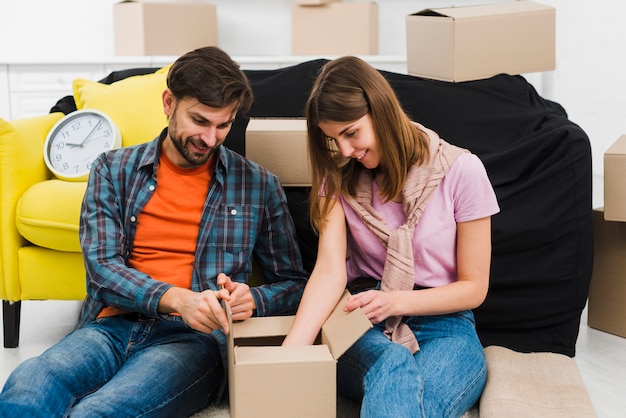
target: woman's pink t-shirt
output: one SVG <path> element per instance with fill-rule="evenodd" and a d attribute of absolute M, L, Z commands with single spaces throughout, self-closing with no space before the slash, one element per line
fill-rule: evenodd
<path fill-rule="evenodd" d="M 436 287 L 457 281 L 456 240 L 456 224 L 490 216 L 500 211 L 497 200 L 483 164 L 475 154 L 463 153 L 454 162 L 425 208 L 414 234 L 413 241 L 415 268 L 415 284 L 426 287 Z M 348 253 L 347 268 L 349 281 L 363 275 L 381 280 L 387 250 L 371 231 L 363 223 L 351 207 L 341 198 L 348 226 Z M 376 183 L 372 182 L 373 206 L 392 230 L 407 222 L 401 203 L 388 202 L 383 204 Z"/>

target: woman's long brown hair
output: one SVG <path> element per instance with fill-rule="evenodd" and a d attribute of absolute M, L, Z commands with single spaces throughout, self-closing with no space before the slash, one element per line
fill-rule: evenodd
<path fill-rule="evenodd" d="M 321 122 L 354 122 L 369 112 L 381 153 L 381 160 L 377 172 L 381 194 L 385 199 L 390 200 L 400 195 L 410 167 L 415 164 L 422 164 L 429 159 L 429 140 L 425 133 L 419 130 L 406 114 L 387 80 L 375 69 L 357 57 L 347 56 L 330 61 L 323 67 L 314 84 L 306 105 L 309 156 L 312 173 L 312 187 L 310 199 L 310 217 L 313 228 L 319 232 L 323 227 L 323 222 L 332 205 L 333 199 L 322 199 L 326 196 L 354 195 L 355 185 L 362 170 L 368 170 L 362 164 L 351 158 L 343 157 L 332 139 L 327 138 L 319 127 Z M 323 186 L 323 197 L 319 192 Z"/>

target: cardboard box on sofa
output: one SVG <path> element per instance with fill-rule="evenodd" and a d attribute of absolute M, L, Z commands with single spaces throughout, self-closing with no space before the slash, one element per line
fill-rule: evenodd
<path fill-rule="evenodd" d="M 593 271 L 589 289 L 588 310 L 588 325 L 593 328 L 621 336 L 626 337 L 626 280 L 626 223 L 620 222 L 606 221 L 603 208 L 593 210 L 594 251 Z"/>
<path fill-rule="evenodd" d="M 606 221 L 617 221 L 626 222 L 626 189 L 624 185 L 626 182 L 626 135 L 622 135 L 607 150 L 604 155 L 604 216 Z"/>
<path fill-rule="evenodd" d="M 342 310 L 350 294 L 346 291 L 323 326 L 317 344 L 306 346 L 280 346 L 293 321 L 295 316 L 253 317 L 241 322 L 232 323 L 227 305 L 223 304 L 228 314 L 231 333 L 227 336 L 230 415 L 234 418 L 243 417 L 301 418 L 336 417 L 336 360 L 371 327 L 371 323 L 360 309 L 347 313 Z"/>
<path fill-rule="evenodd" d="M 307 128 L 305 119 L 269 118 L 251 118 L 246 129 L 245 143 L 246 157 L 262 165 L 280 178 L 283 186 L 310 186 L 311 182 L 307 149 Z M 282 151 L 278 154 L 276 150 Z"/>
<path fill-rule="evenodd" d="M 114 16 L 115 50 L 116 55 L 167 55 L 178 56 L 197 48 L 207 46 L 217 46 L 217 19 L 216 6 L 211 4 L 196 2 L 122 1 L 114 5 Z"/>
<path fill-rule="evenodd" d="M 459 82 L 487 78 L 502 73 L 515 74 L 551 70 L 555 69 L 555 24 L 556 14 L 554 8 L 529 1 L 515 1 L 487 5 L 426 9 L 406 17 L 407 53 L 407 72 L 412 75 L 438 80 Z"/>
<path fill-rule="evenodd" d="M 294 3 L 292 7 L 292 55 L 315 55 L 319 54 L 338 55 L 373 55 L 378 54 L 378 7 L 375 2 L 355 3 L 334 2 L 323 5 L 315 6 L 302 6 Z"/>

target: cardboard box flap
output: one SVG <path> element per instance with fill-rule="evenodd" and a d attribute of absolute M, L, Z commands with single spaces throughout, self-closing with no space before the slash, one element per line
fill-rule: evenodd
<path fill-rule="evenodd" d="M 222 307 L 226 313 L 228 322 L 229 332 L 226 336 L 227 355 L 229 359 L 234 359 L 234 347 L 233 328 L 232 313 L 230 307 L 226 301 L 222 300 L 221 303 Z"/>
<path fill-rule="evenodd" d="M 435 8 L 424 9 L 412 15 L 415 16 L 427 16 L 449 17 L 455 19 L 462 19 L 478 17 L 495 16 L 514 13 L 522 13 L 555 9 L 553 7 L 536 3 L 531 1 L 516 1 L 514 2 L 509 2 L 484 5 L 463 6 L 459 7 Z"/>
<path fill-rule="evenodd" d="M 321 334 L 321 339 L 323 344 L 327 345 L 334 359 L 337 359 L 364 334 L 372 327 L 371 323 L 359 308 L 349 313 L 344 312 L 343 308 L 351 294 L 346 290 L 327 320 L 322 327 Z"/>

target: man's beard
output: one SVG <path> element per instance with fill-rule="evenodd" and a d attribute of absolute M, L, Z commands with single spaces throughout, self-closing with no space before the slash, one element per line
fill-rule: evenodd
<path fill-rule="evenodd" d="M 188 147 L 188 143 L 192 142 L 201 148 L 207 145 L 199 139 L 196 143 L 192 137 L 184 139 L 180 135 L 179 137 L 177 131 L 176 114 L 177 108 L 175 107 L 170 119 L 170 125 L 168 129 L 168 134 L 174 146 L 187 163 L 193 167 L 197 167 L 201 166 L 208 161 L 213 154 L 214 154 L 221 144 L 216 139 L 216 145 L 207 153 L 196 154 Z"/>
<path fill-rule="evenodd" d="M 207 147 L 200 139 L 197 143 L 191 138 L 183 139 L 182 137 L 178 137 L 175 132 L 170 132 L 170 137 L 172 142 L 177 150 L 187 163 L 194 167 L 198 167 L 206 163 L 215 152 L 221 144 L 216 144 L 208 153 L 196 154 L 189 148 L 188 143 L 193 142 L 201 147 Z"/>

